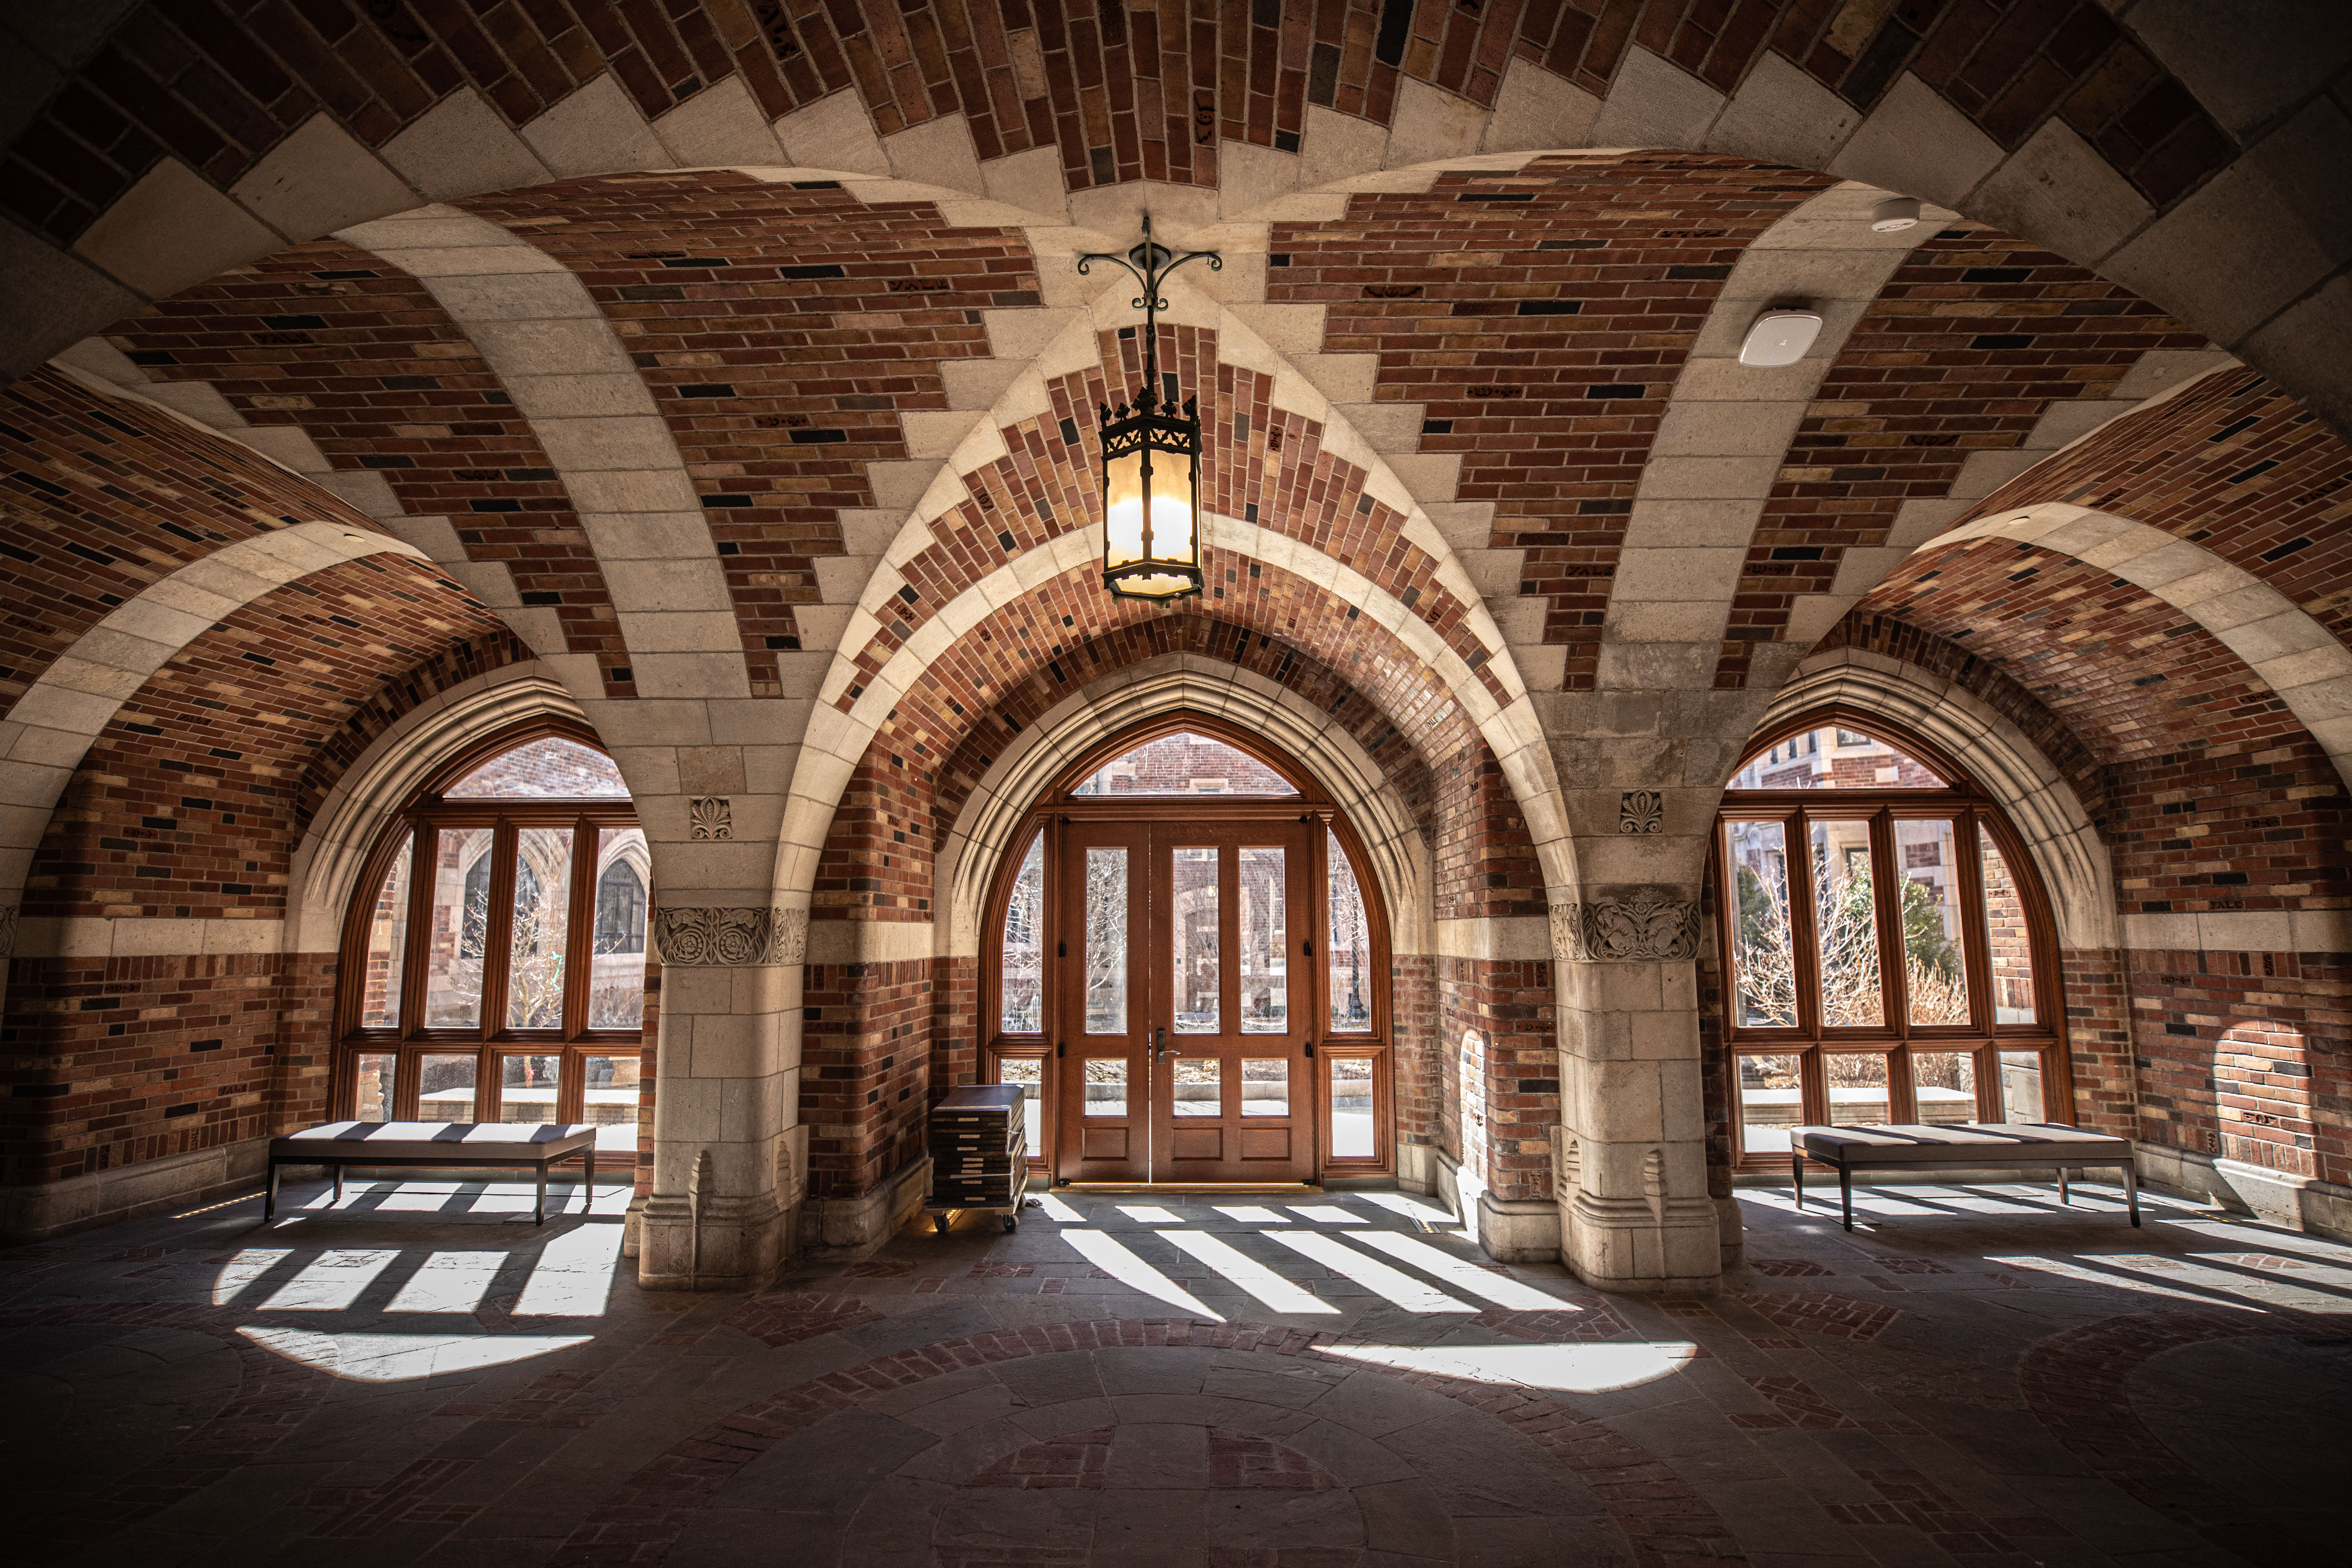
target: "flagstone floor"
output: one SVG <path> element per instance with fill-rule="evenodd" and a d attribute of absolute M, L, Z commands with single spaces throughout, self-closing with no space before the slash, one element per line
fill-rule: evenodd
<path fill-rule="evenodd" d="M 98 1564 L 853 1565 L 856 1568 L 1379 1568 L 1612 1564 L 2282 1564 L 2329 1561 L 2352 1531 L 2352 1250 L 2153 1194 L 2145 1228 L 2130 1230 L 2110 1189 L 1958 1186 L 1867 1188 L 1853 1236 L 1771 1188 L 1742 1189 L 1750 1262 L 1706 1301 L 1601 1297 L 1554 1268 L 1488 1264 L 1443 1211 L 1411 1196 L 1047 1196 L 1013 1235 L 975 1215 L 944 1237 L 911 1227 L 868 1261 L 802 1268 L 759 1296 L 644 1292 L 619 1252 L 622 1188 L 533 1228 L 525 1188 L 421 1181 L 354 1189 L 340 1211 L 311 1188 L 266 1227 L 256 1198 L 0 1254 L 0 1379 L 11 1561 Z"/>

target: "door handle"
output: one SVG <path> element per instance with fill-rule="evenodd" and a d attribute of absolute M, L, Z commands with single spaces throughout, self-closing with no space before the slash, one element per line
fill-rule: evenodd
<path fill-rule="evenodd" d="M 1314 1043 L 1310 1040 L 1304 1043 L 1304 1051 L 1305 1057 L 1310 1059 L 1315 1058 L 1316 1051 Z"/>
<path fill-rule="evenodd" d="M 1153 1047 L 1152 1057 L 1155 1063 L 1165 1060 L 1167 1030 L 1162 1026 L 1156 1031 L 1156 1042 Z"/>

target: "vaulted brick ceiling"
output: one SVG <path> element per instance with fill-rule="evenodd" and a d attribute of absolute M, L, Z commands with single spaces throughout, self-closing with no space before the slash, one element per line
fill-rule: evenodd
<path fill-rule="evenodd" d="M 1996 143 L 2012 149 L 2053 111 L 2158 205 L 2233 156 L 2231 139 L 2091 0 L 1923 0 L 1839 5 L 1828 0 L 698 0 L 603 6 L 582 0 L 404 0 L 217 6 L 204 0 L 153 0 L 131 9 L 11 148 L 0 173 L 0 209 L 67 243 L 166 153 L 226 188 L 322 109 L 365 147 L 381 148 L 454 92 L 471 88 L 509 124 L 523 128 L 607 71 L 646 119 L 734 94 L 772 121 L 851 88 L 884 135 L 961 113 L 982 160 L 1051 147 L 1070 190 L 1140 179 L 1213 185 L 1220 141 L 1295 151 L 1310 104 L 1385 127 L 1395 120 L 1404 83 L 1420 83 L 1490 108 L 1512 60 L 1541 68 L 1553 92 L 1607 93 L 1638 47 L 1724 92 L 1766 64 L 1820 81 L 1858 113 L 1874 107 L 1906 72 L 1935 89 Z"/>

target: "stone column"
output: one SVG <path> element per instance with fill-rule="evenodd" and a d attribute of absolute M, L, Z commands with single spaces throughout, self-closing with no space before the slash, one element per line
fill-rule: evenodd
<path fill-rule="evenodd" d="M 793 1249 L 805 1173 L 805 1129 L 796 1125 L 802 971 L 806 942 L 806 910 L 772 907 L 662 906 L 656 910 L 653 935 L 663 967 L 654 1138 L 654 1186 L 641 1214 L 640 1282 L 655 1289 L 752 1289 L 772 1279 Z"/>
<path fill-rule="evenodd" d="M 1717 1207 L 1708 1194 L 1697 1023 L 1696 963 L 1701 934 L 1697 888 L 1694 885 L 1586 885 L 1576 900 L 1553 903 L 1550 910 L 1559 973 L 1559 1026 L 1562 1120 L 1555 1142 L 1562 1261 L 1580 1279 L 1601 1289 L 1699 1295 L 1717 1289 L 1721 1268 Z"/>

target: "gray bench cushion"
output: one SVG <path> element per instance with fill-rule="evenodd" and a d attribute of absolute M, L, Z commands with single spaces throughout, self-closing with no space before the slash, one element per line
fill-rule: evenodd
<path fill-rule="evenodd" d="M 2064 1158 L 2072 1162 L 2103 1164 L 2128 1162 L 2132 1156 L 2128 1141 L 2059 1124 L 1969 1123 L 1929 1126 L 1916 1124 L 1869 1127 L 1803 1126 L 1791 1130 L 1791 1144 L 1808 1156 L 1830 1163 L 1889 1165 L 1982 1155 L 1987 1167 L 1998 1167 L 2005 1160 Z"/>
<path fill-rule="evenodd" d="M 535 1164 L 543 1159 L 561 1158 L 593 1144 L 598 1129 L 591 1124 L 470 1123 L 412 1121 L 376 1123 L 338 1121 L 273 1139 L 269 1152 L 272 1158 L 331 1162 L 359 1163 L 371 1159 L 414 1161 L 441 1159 L 451 1164 L 514 1163 Z"/>

